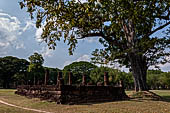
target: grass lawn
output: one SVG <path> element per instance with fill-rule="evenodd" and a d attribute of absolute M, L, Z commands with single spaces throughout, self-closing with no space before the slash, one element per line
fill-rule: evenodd
<path fill-rule="evenodd" d="M 15 95 L 14 92 L 16 90 L 8 90 L 0 89 L 0 100 L 2 100 L 11 104 L 13 104 L 24 107 L 42 110 L 55 113 L 170 113 L 170 90 L 154 90 L 152 91 L 166 99 L 165 101 L 157 101 L 141 99 L 135 99 L 124 101 L 120 101 L 101 103 L 96 104 L 76 105 L 57 105 L 56 103 L 52 103 L 44 101 L 40 101 L 39 99 L 29 99 L 23 96 Z M 6 105 L 0 104 L 0 113 L 37 113 L 35 112 L 30 111 L 26 110 L 22 110 L 18 108 L 10 107 Z M 126 93 L 130 93 L 129 91 Z"/>

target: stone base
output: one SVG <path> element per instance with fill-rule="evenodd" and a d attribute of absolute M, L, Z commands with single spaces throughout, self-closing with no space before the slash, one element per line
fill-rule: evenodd
<path fill-rule="evenodd" d="M 125 93 L 124 89 L 122 87 L 106 86 L 78 86 L 64 85 L 59 88 L 57 86 L 47 85 L 49 86 L 42 85 L 30 86 L 26 85 L 24 86 L 20 86 L 18 87 L 16 92 L 14 93 L 21 95 L 33 98 L 39 98 L 43 100 L 46 100 L 55 102 L 58 104 L 75 104 L 86 103 L 99 102 L 103 102 L 119 100 L 127 99 L 128 97 Z"/>

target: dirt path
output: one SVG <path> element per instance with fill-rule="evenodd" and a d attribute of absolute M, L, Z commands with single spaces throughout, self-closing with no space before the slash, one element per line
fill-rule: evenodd
<path fill-rule="evenodd" d="M 1 100 L 0 99 L 0 103 L 13 107 L 15 107 L 21 109 L 32 111 L 43 113 L 51 113 L 53 112 L 49 112 L 35 109 L 27 108 L 19 106 L 18 106 L 11 104 L 8 103 Z"/>

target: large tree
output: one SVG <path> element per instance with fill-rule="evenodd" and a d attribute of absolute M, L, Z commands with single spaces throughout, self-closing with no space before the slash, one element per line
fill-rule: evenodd
<path fill-rule="evenodd" d="M 48 44 L 50 48 L 55 48 L 56 44 L 56 40 L 60 40 L 60 38 L 64 37 L 65 41 L 68 41 L 69 49 L 71 55 L 74 50 L 78 39 L 82 39 L 88 37 L 100 37 L 100 42 L 104 45 L 104 49 L 100 50 L 96 50 L 92 55 L 96 56 L 93 60 L 100 61 L 107 63 L 110 61 L 115 62 L 119 62 L 119 64 L 125 65 L 131 69 L 133 74 L 135 86 L 135 91 L 142 90 L 147 90 L 146 79 L 146 73 L 149 66 L 156 65 L 160 63 L 166 63 L 168 60 L 170 44 L 169 33 L 170 29 L 167 27 L 170 23 L 170 0 L 87 0 L 87 2 L 81 2 L 81 0 L 21 0 L 20 4 L 21 8 L 26 7 L 31 16 L 32 17 L 36 16 L 36 27 L 43 27 L 42 39 Z M 155 35 L 153 34 L 161 30 L 164 30 L 164 35 Z"/>
<path fill-rule="evenodd" d="M 34 84 L 33 82 L 34 85 L 38 83 L 36 82 L 41 82 L 38 80 L 42 80 L 44 73 L 44 67 L 42 66 L 44 62 L 44 60 L 41 54 L 40 54 L 36 52 L 28 58 L 30 62 L 29 69 L 28 67 L 28 72 L 32 73 L 30 74 L 34 76 L 28 77 L 34 79 Z"/>
<path fill-rule="evenodd" d="M 16 57 L 10 56 L 5 56 L 7 57 L 0 58 L 0 79 L 2 80 L 3 84 L 3 88 L 10 88 L 10 82 L 11 84 L 14 80 L 12 79 L 14 79 L 14 75 L 17 74 L 21 74 L 25 75 L 26 74 L 29 63 L 28 61 L 24 59 L 20 59 Z"/>

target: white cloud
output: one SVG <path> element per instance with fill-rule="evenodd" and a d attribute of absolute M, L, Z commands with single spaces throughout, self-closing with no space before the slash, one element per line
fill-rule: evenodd
<path fill-rule="evenodd" d="M 68 65 L 72 63 L 73 62 L 75 61 L 65 61 L 62 68 L 63 68 Z"/>
<path fill-rule="evenodd" d="M 1 47 L 0 51 L 0 55 L 5 55 L 7 53 L 8 49 L 10 49 L 12 47 L 16 48 L 14 49 L 24 48 L 24 44 L 20 41 L 18 39 L 19 32 L 22 28 L 21 26 L 21 22 L 19 21 L 17 17 L 11 16 L 8 14 L 0 12 L 0 49 Z"/>
<path fill-rule="evenodd" d="M 26 21 L 26 25 L 23 29 L 23 33 L 24 32 L 29 29 L 34 28 L 35 28 L 35 26 L 34 21 L 28 20 L 30 21 Z"/>
<path fill-rule="evenodd" d="M 66 61 L 64 62 L 64 66 L 68 65 L 74 62 L 84 61 L 88 61 L 89 63 L 90 59 L 90 56 L 86 54 L 81 56 L 75 60 L 71 61 Z"/>
<path fill-rule="evenodd" d="M 86 55 L 84 55 L 80 57 L 76 60 L 77 62 L 82 61 L 90 61 L 90 56 L 85 54 Z"/>
<path fill-rule="evenodd" d="M 159 65 L 162 71 L 169 72 L 170 72 L 170 63 L 165 63 L 167 64 L 161 65 L 163 64 Z"/>
<path fill-rule="evenodd" d="M 25 49 L 24 43 L 19 43 L 17 44 L 16 45 L 16 49 L 21 49 L 21 48 Z"/>
<path fill-rule="evenodd" d="M 54 53 L 53 54 L 53 50 L 48 48 L 48 46 L 44 47 L 43 47 L 41 51 L 40 49 L 40 54 L 41 52 L 42 56 L 46 58 L 47 57 L 52 57 Z"/>
<path fill-rule="evenodd" d="M 42 32 L 43 32 L 42 28 L 38 28 L 36 31 L 35 35 L 37 43 L 38 42 L 42 42 L 43 41 L 41 37 Z"/>

